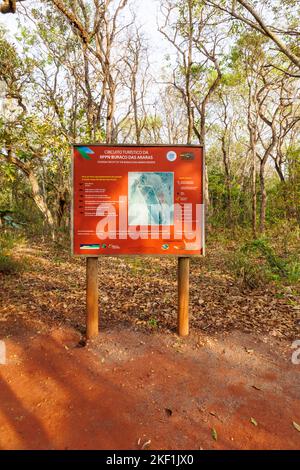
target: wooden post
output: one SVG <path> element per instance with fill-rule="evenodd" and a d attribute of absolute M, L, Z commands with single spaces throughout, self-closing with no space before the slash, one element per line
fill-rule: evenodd
<path fill-rule="evenodd" d="M 86 262 L 86 338 L 90 339 L 98 335 L 98 257 L 87 257 Z"/>
<path fill-rule="evenodd" d="M 189 257 L 179 257 L 178 260 L 178 332 L 179 336 L 187 336 L 189 333 Z"/>

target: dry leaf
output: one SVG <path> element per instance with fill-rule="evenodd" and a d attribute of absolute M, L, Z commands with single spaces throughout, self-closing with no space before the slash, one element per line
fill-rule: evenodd
<path fill-rule="evenodd" d="M 146 441 L 141 448 L 142 450 L 150 446 L 151 442 L 150 438 L 149 440 Z"/>
<path fill-rule="evenodd" d="M 252 385 L 252 389 L 253 388 L 256 390 L 260 391 L 263 390 L 259 387 L 255 385 Z"/>
<path fill-rule="evenodd" d="M 249 354 L 253 354 L 254 352 L 254 350 L 252 349 L 245 348 L 246 352 Z"/>
<path fill-rule="evenodd" d="M 299 432 L 300 432 L 300 425 L 298 423 L 294 422 L 293 421 L 293 425 L 295 429 Z"/>

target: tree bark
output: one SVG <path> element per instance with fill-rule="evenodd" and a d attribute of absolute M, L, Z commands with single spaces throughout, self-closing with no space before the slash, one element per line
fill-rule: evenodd
<path fill-rule="evenodd" d="M 293 53 L 291 49 L 289 49 L 286 45 L 276 33 L 270 28 L 266 24 L 262 18 L 254 8 L 245 0 L 237 0 L 255 19 L 259 26 L 261 32 L 271 39 L 277 46 L 280 51 L 288 57 L 291 61 L 293 63 L 300 69 L 300 58 Z"/>
<path fill-rule="evenodd" d="M 226 147 L 225 135 L 223 135 L 222 138 L 222 147 L 223 161 L 225 177 L 226 196 L 227 208 L 228 218 L 226 222 L 226 224 L 230 227 L 231 227 L 233 222 L 232 217 L 232 209 L 231 188 L 231 178 L 230 173 L 229 160 L 228 153 Z"/>
<path fill-rule="evenodd" d="M 51 238 L 55 241 L 56 237 L 55 230 L 55 226 L 54 219 L 45 199 L 42 194 L 41 188 L 40 187 L 36 176 L 32 170 L 28 170 L 27 175 L 29 181 L 31 186 L 33 198 L 37 206 L 43 215 L 46 221 L 50 231 Z"/>
<path fill-rule="evenodd" d="M 265 166 L 262 162 L 260 165 L 260 189 L 261 195 L 260 216 L 260 226 L 259 228 L 260 234 L 264 234 L 265 232 L 266 217 L 266 213 L 267 195 L 265 185 Z"/>
<path fill-rule="evenodd" d="M 257 238 L 257 220 L 256 216 L 257 210 L 257 199 L 256 178 L 256 154 L 255 149 L 251 150 L 252 156 L 252 182 L 251 180 L 252 188 L 252 228 L 253 238 Z"/>
<path fill-rule="evenodd" d="M 42 214 L 48 226 L 52 240 L 55 241 L 56 237 L 54 217 L 53 217 L 43 193 L 39 183 L 38 179 L 30 165 L 20 160 L 15 156 L 11 147 L 7 148 L 7 157 L 4 156 L 5 159 L 19 168 L 27 178 L 31 187 L 32 195 L 34 201 L 36 205 Z"/>
<path fill-rule="evenodd" d="M 193 121 L 194 123 L 192 106 L 191 87 L 191 77 L 192 55 L 193 28 L 192 9 L 192 0 L 188 0 L 188 30 L 189 34 L 188 41 L 188 51 L 186 69 L 185 74 L 186 72 L 186 79 L 185 83 L 186 89 L 187 107 L 188 119 L 187 140 L 187 144 L 191 144 L 192 139 L 193 127 Z"/>
<path fill-rule="evenodd" d="M 257 237 L 257 189 L 256 185 L 257 167 L 257 157 L 256 153 L 257 135 L 257 121 L 253 123 L 252 116 L 252 102 L 254 98 L 251 91 L 251 87 L 249 85 L 248 100 L 248 110 L 247 123 L 249 134 L 249 140 L 251 156 L 251 168 L 252 172 L 251 177 L 251 182 L 252 204 L 252 230 L 253 238 L 256 239 Z"/>

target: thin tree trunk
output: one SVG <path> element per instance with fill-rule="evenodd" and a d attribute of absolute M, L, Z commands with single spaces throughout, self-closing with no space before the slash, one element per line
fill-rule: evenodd
<path fill-rule="evenodd" d="M 276 160 L 275 161 L 275 168 L 278 175 L 280 179 L 280 181 L 284 183 L 285 181 L 285 177 L 283 173 L 281 165 L 280 166 Z"/>
<path fill-rule="evenodd" d="M 191 77 L 192 55 L 192 50 L 193 30 L 192 7 L 192 0 L 188 0 L 188 11 L 189 31 L 188 54 L 186 70 L 186 91 L 187 105 L 188 119 L 187 140 L 187 144 L 191 144 L 192 139 L 193 127 L 193 113 L 192 108 L 191 85 Z"/>
<path fill-rule="evenodd" d="M 56 239 L 55 229 L 55 225 L 53 217 L 43 196 L 38 182 L 37 178 L 32 171 L 29 171 L 27 175 L 31 186 L 33 198 L 37 206 L 42 213 L 44 217 L 49 228 L 52 240 Z"/>
<path fill-rule="evenodd" d="M 132 86 L 132 98 L 133 106 L 134 118 L 136 137 L 136 144 L 140 146 L 141 141 L 140 136 L 141 138 L 141 130 L 139 125 L 138 116 L 138 111 L 137 96 L 136 81 L 136 77 L 135 73 L 133 73 Z"/>
<path fill-rule="evenodd" d="M 229 164 L 229 160 L 227 152 L 225 139 L 225 135 L 223 135 L 222 138 L 222 147 L 223 159 L 225 178 L 226 196 L 228 219 L 226 222 L 229 227 L 232 225 L 232 210 L 231 189 L 231 182 Z"/>
<path fill-rule="evenodd" d="M 257 122 L 253 123 L 251 118 L 252 104 L 252 100 L 253 98 L 251 94 L 251 88 L 249 88 L 249 93 L 248 116 L 248 123 L 247 123 L 249 134 L 250 148 L 252 160 L 251 162 L 252 166 L 251 190 L 252 196 L 252 229 L 253 239 L 257 238 L 257 189 L 256 185 L 257 167 L 256 145 L 257 141 L 257 134 L 256 130 Z"/>
<path fill-rule="evenodd" d="M 265 185 L 265 168 L 264 164 L 260 164 L 260 186 L 261 196 L 260 217 L 260 225 L 259 229 L 261 234 L 265 233 L 266 213 L 267 195 Z"/>
<path fill-rule="evenodd" d="M 256 178 L 256 152 L 252 150 L 252 229 L 253 237 L 257 239 L 257 220 L 256 216 L 257 210 L 257 199 Z"/>
<path fill-rule="evenodd" d="M 55 224 L 54 219 L 42 191 L 37 177 L 31 167 L 27 164 L 18 159 L 14 154 L 12 148 L 8 146 L 7 151 L 7 160 L 11 163 L 18 167 L 25 175 L 27 177 L 31 187 L 33 200 L 36 204 L 38 208 L 41 212 L 49 228 L 52 240 L 56 240 Z"/>

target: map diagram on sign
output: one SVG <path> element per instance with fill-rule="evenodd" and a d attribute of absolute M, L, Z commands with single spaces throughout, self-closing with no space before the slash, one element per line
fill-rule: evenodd
<path fill-rule="evenodd" d="M 129 225 L 174 225 L 174 172 L 128 172 L 128 221 Z"/>

